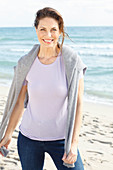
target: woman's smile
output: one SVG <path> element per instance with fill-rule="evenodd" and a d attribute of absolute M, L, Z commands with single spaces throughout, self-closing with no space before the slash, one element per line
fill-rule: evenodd
<path fill-rule="evenodd" d="M 50 44 L 53 42 L 53 39 L 42 39 L 45 43 Z"/>

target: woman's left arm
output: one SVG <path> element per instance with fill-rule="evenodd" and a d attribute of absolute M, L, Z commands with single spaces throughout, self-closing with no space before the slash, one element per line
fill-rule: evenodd
<path fill-rule="evenodd" d="M 75 120 L 73 133 L 71 146 L 70 153 L 69 153 L 67 158 L 66 154 L 65 152 L 63 158 L 65 159 L 61 159 L 66 163 L 70 163 L 71 164 L 75 162 L 77 158 L 77 149 L 79 136 L 81 124 L 82 122 L 82 117 L 83 105 L 83 101 L 84 85 L 84 78 L 81 78 L 79 81 L 78 93 L 77 104 L 76 115 Z"/>
<path fill-rule="evenodd" d="M 83 107 L 83 100 L 84 86 L 84 78 L 81 78 L 79 81 L 78 93 L 77 104 L 76 116 L 75 119 L 74 128 L 72 140 L 72 144 L 74 144 L 78 145 L 78 141 L 79 137 L 80 129 L 82 121 L 82 117 Z"/>

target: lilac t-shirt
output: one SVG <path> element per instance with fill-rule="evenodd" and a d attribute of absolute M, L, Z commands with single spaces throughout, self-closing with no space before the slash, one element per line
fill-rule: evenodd
<path fill-rule="evenodd" d="M 60 52 L 55 61 L 51 64 L 45 65 L 47 64 L 42 64 L 38 58 L 37 56 L 36 59 L 35 59 L 27 75 L 23 85 L 27 84 L 27 88 L 29 97 L 29 99 L 26 110 L 24 112 L 21 123 L 19 127 L 20 130 L 22 134 L 34 140 L 43 140 L 47 141 L 52 140 L 65 139 L 66 122 L 67 116 L 67 107 L 68 103 L 67 96 L 67 92 L 68 87 L 63 60 L 61 53 Z M 81 73 L 80 78 L 83 77 L 83 73 Z"/>

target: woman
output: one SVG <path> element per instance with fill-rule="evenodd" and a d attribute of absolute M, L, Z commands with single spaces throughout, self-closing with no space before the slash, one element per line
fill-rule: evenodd
<path fill-rule="evenodd" d="M 86 66 L 75 52 L 71 49 L 63 45 L 65 35 L 64 30 L 64 24 L 62 16 L 58 13 L 55 9 L 47 7 L 42 9 L 37 12 L 34 24 L 37 36 L 40 44 L 39 45 L 35 45 L 31 51 L 20 59 L 16 68 L 15 69 L 15 74 L 10 90 L 1 125 L 1 132 L 0 136 L 2 137 L 0 144 L 1 152 L 4 145 L 7 149 L 9 144 L 11 141 L 12 134 L 18 123 L 23 114 L 23 117 L 21 123 L 19 127 L 19 134 L 17 144 L 18 152 L 23 170 L 43 170 L 45 152 L 48 152 L 56 165 L 57 169 L 62 170 L 70 169 L 77 170 L 82 170 L 84 169 L 82 161 L 80 155 L 78 147 L 78 140 L 82 118 L 82 100 L 84 87 L 83 72 L 85 75 Z M 5 125 L 8 119 L 8 115 L 10 115 L 10 119 L 4 136 L 2 138 Z M 60 46 L 59 39 L 62 35 L 62 42 Z M 23 113 L 24 107 L 26 108 L 25 112 Z M 79 79 L 79 83 L 77 84 L 78 81 L 74 81 Z M 27 107 L 23 105 L 27 103 Z M 23 77 L 25 78 L 23 82 Z M 18 97 L 16 101 L 16 96 Z"/>

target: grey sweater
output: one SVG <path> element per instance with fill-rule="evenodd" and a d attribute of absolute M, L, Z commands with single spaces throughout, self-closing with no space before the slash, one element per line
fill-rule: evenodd
<path fill-rule="evenodd" d="M 62 49 L 62 53 L 65 69 L 66 74 L 68 83 L 68 115 L 66 128 L 66 132 L 65 137 L 66 135 L 64 148 L 65 150 L 67 155 L 68 155 L 70 150 L 73 132 L 74 125 L 76 112 L 77 102 L 78 86 L 79 78 L 79 74 L 82 69 L 84 75 L 87 68 L 87 67 L 83 62 L 80 57 L 72 48 L 66 45 L 63 45 Z M 25 55 L 20 58 L 16 66 L 14 66 L 14 75 L 11 86 L 9 90 L 9 91 L 6 104 L 5 107 L 1 124 L 0 129 L 0 142 L 3 137 L 5 133 L 6 128 L 12 112 L 16 103 L 18 97 L 20 92 L 25 78 L 30 69 L 30 68 L 33 63 L 33 62 L 37 56 L 40 46 L 39 44 L 35 44 L 31 50 Z M 29 95 L 28 97 L 28 92 L 26 92 L 24 103 L 24 108 L 28 107 L 27 106 Z M 68 164 L 64 162 L 63 161 L 63 165 L 69 167 L 73 167 L 75 166 L 73 162 L 73 164 Z"/>

